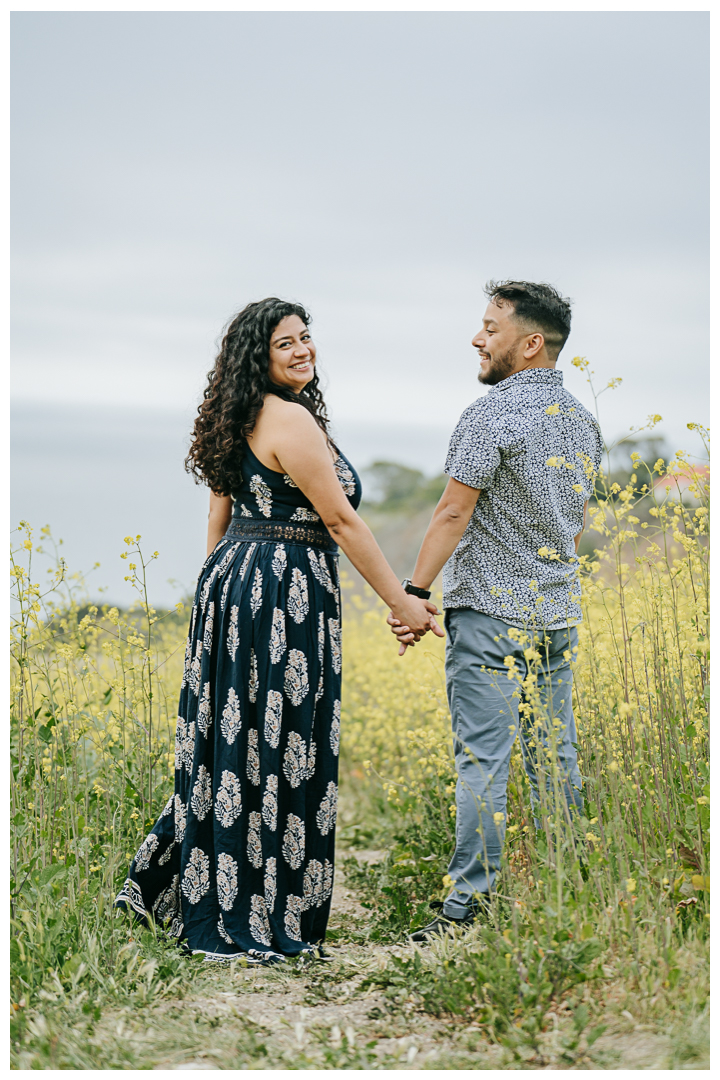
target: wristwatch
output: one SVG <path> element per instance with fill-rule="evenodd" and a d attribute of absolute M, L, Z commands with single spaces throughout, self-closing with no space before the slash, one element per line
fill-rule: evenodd
<path fill-rule="evenodd" d="M 431 591 L 414 586 L 409 578 L 407 578 L 402 581 L 402 587 L 407 594 L 413 595 L 425 600 L 430 599 Z"/>

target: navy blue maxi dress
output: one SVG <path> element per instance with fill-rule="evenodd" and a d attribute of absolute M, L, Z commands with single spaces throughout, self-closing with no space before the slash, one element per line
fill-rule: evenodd
<path fill-rule="evenodd" d="M 204 564 L 198 580 L 187 642 L 175 743 L 175 792 L 137 853 L 116 903 L 134 911 L 144 921 L 151 917 L 192 950 L 217 960 L 242 956 L 262 963 L 315 950 L 326 934 L 333 882 L 341 694 L 341 611 L 336 547 L 315 510 L 289 476 L 267 469 L 248 448 L 244 451 L 241 489 L 235 493 L 232 525 Z M 350 504 L 356 509 L 362 495 L 358 475 L 342 454 L 334 466 Z"/>

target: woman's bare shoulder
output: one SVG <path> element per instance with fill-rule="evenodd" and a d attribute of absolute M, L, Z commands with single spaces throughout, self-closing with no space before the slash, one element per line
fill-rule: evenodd
<path fill-rule="evenodd" d="M 263 407 L 258 417 L 258 423 L 270 422 L 273 426 L 277 423 L 309 430 L 317 426 L 309 411 L 300 404 L 285 400 L 273 394 L 267 394 L 264 401 Z"/>

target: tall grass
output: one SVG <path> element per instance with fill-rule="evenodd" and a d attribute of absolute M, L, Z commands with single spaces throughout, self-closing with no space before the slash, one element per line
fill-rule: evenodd
<path fill-rule="evenodd" d="M 517 752 L 511 761 L 505 862 L 490 920 L 467 935 L 397 959 L 369 975 L 395 1009 L 411 1001 L 431 1012 L 471 1017 L 491 1037 L 516 1047 L 540 1040 L 551 1010 L 571 1000 L 579 1046 L 599 1038 L 593 1010 L 619 985 L 647 1015 L 698 1016 L 707 997 L 706 946 L 709 913 L 708 638 L 708 482 L 702 469 L 684 495 L 677 479 L 694 468 L 680 455 L 672 463 L 639 461 L 624 488 L 602 476 L 590 519 L 597 550 L 581 559 L 584 613 L 574 686 L 584 798 L 583 813 L 571 816 L 550 783 L 538 831 L 532 821 L 529 787 Z M 125 558 L 138 601 L 127 611 L 91 604 L 60 559 L 45 588 L 35 582 L 34 556 L 53 542 L 46 528 L 37 542 L 28 523 L 22 523 L 13 540 L 11 755 L 12 998 L 15 1048 L 42 1037 L 28 1032 L 44 1002 L 70 999 L 92 1015 L 108 1000 L 147 1002 L 156 995 L 181 996 L 196 966 L 149 931 L 139 934 L 111 903 L 133 855 L 172 790 L 174 730 L 186 628 L 181 610 L 157 613 L 148 600 L 148 573 L 155 556 L 143 558 L 138 538 L 126 538 Z M 454 774 L 444 687 L 442 642 L 426 639 L 401 661 L 396 657 L 381 608 L 367 595 L 351 589 L 346 593 L 343 723 L 343 788 L 355 803 L 355 828 L 345 831 L 360 846 L 385 846 L 388 856 L 375 866 L 355 866 L 354 879 L 371 911 L 370 933 L 379 941 L 394 942 L 429 918 L 427 901 L 447 895 L 446 868 L 454 837 Z M 530 685 L 535 660 L 529 655 L 526 671 L 507 669 L 508 694 Z M 19 1049 L 18 1063 L 38 1061 Z M 592 986 L 594 996 L 582 998 L 581 986 Z M 545 764 L 552 782 L 553 753 Z"/>
<path fill-rule="evenodd" d="M 394 963 L 378 980 L 393 998 L 413 987 L 429 1011 L 474 1016 L 494 1038 L 536 1039 L 550 1005 L 581 981 L 619 977 L 625 992 L 644 1007 L 700 1009 L 708 991 L 705 964 L 709 914 L 708 625 L 708 477 L 681 453 L 671 462 L 643 463 L 635 453 L 633 474 L 623 488 L 602 471 L 590 517 L 598 549 L 581 557 L 584 619 L 573 672 L 584 801 L 580 815 L 564 802 L 554 754 L 555 722 L 535 690 L 539 657 L 528 638 L 524 671 L 507 660 L 507 696 L 523 693 L 530 720 L 544 732 L 547 753 L 540 752 L 540 829 L 535 827 L 529 787 L 518 748 L 511 759 L 505 863 L 489 922 L 461 940 Z M 396 810 L 385 830 L 390 852 L 382 864 L 356 866 L 355 879 L 375 913 L 375 936 L 394 940 L 432 918 L 426 902 L 446 896 L 451 882 L 441 876 L 453 848 L 454 774 L 442 680 L 441 644 L 426 640 L 399 665 L 388 660 L 384 630 L 369 594 L 356 602 L 364 609 L 361 635 L 350 644 L 344 672 L 345 748 L 375 781 L 375 799 L 383 798 Z"/>
<path fill-rule="evenodd" d="M 41 529 L 41 542 L 36 545 L 30 525 L 22 522 L 11 552 L 11 574 L 14 582 L 11 640 L 11 838 L 12 993 L 14 1009 L 22 1028 L 24 1009 L 49 989 L 90 982 L 110 993 L 148 993 L 179 965 L 172 953 L 160 965 L 142 953 L 112 901 L 133 854 L 172 789 L 177 685 L 181 677 L 183 632 L 179 610 L 160 618 L 147 599 L 147 569 L 156 556 L 145 561 L 134 539 L 126 538 L 127 577 L 137 592 L 137 603 L 127 611 L 87 604 L 81 578 L 70 575 L 55 549 L 56 567 L 46 588 L 33 581 L 33 555 L 46 554 L 53 541 L 48 528 Z"/>

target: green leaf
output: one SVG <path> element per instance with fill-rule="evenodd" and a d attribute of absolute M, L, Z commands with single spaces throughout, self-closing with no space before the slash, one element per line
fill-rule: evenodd
<path fill-rule="evenodd" d="M 609 1025 L 601 1024 L 590 1029 L 586 1036 L 586 1042 L 588 1047 L 591 1047 L 605 1031 Z"/>
<path fill-rule="evenodd" d="M 67 869 L 65 865 L 61 863 L 54 863 L 41 870 L 38 879 L 39 886 L 43 887 L 55 880 L 61 880 L 67 874 Z"/>

